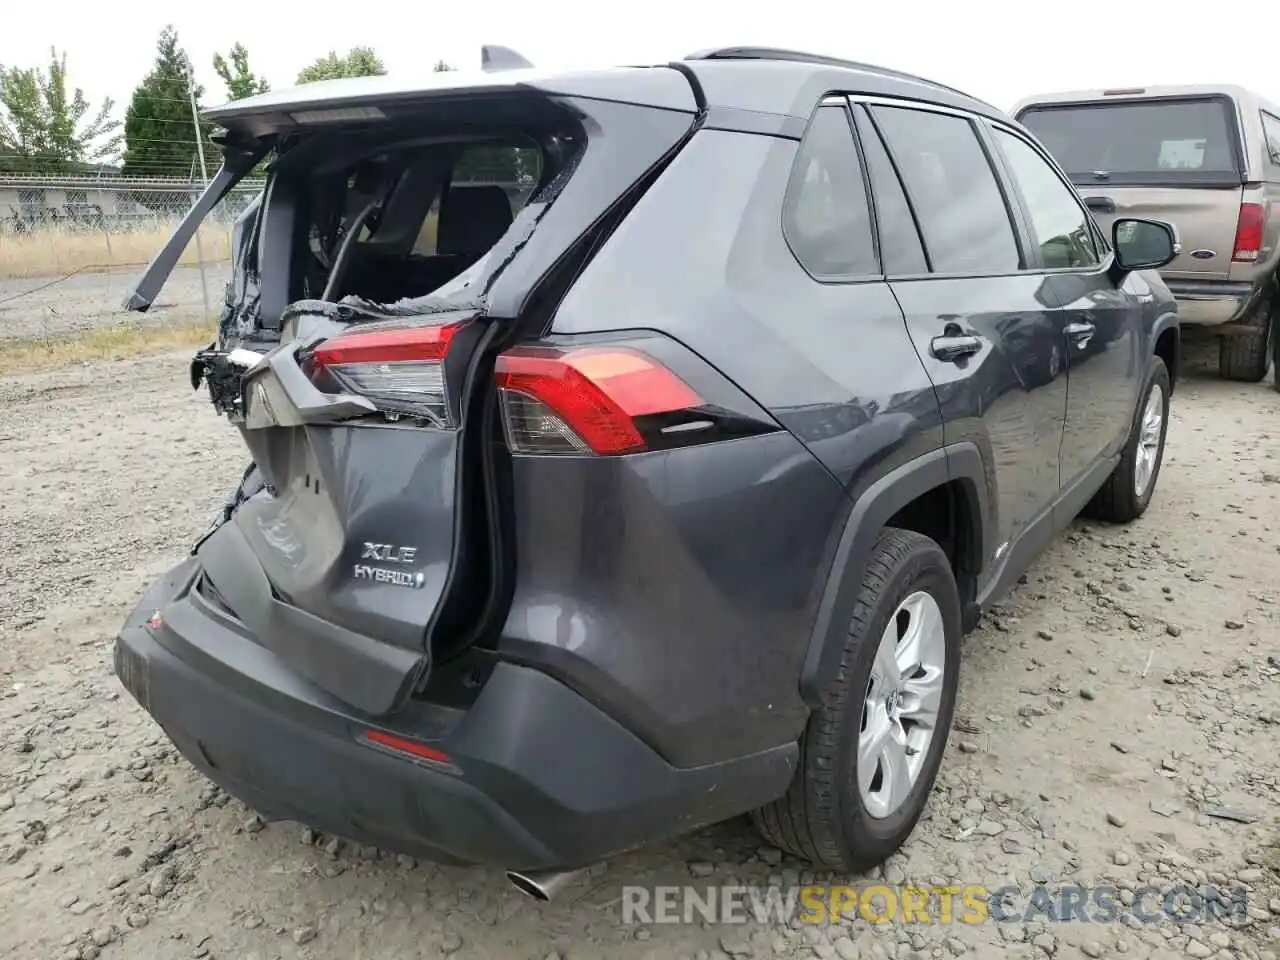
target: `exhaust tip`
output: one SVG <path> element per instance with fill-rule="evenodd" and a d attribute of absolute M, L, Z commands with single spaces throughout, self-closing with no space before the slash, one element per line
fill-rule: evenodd
<path fill-rule="evenodd" d="M 544 886 L 535 879 L 516 871 L 507 871 L 506 876 L 508 880 L 517 890 L 539 902 L 549 902 L 551 898 L 550 893 Z"/>

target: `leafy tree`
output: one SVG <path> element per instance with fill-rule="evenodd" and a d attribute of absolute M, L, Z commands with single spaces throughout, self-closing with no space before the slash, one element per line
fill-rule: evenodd
<path fill-rule="evenodd" d="M 123 174 L 127 176 L 165 176 L 188 178 L 195 169 L 197 148 L 189 95 L 193 89 L 198 107 L 204 89 L 198 85 L 189 88 L 187 55 L 179 46 L 177 33 L 172 26 L 166 26 L 158 39 L 156 60 L 151 70 L 134 92 L 124 123 L 125 153 Z M 202 122 L 200 126 L 206 157 L 212 160 L 217 156 L 209 139 L 210 126 Z"/>
<path fill-rule="evenodd" d="M 331 50 L 327 55 L 319 58 L 312 64 L 299 72 L 296 82 L 302 84 L 330 79 L 376 75 L 382 75 L 387 72 L 384 64 L 371 47 L 356 46 L 342 56 Z"/>
<path fill-rule="evenodd" d="M 86 165 L 113 157 L 119 151 L 119 121 L 109 118 L 115 103 L 107 97 L 89 122 L 84 122 L 91 107 L 81 88 L 68 93 L 66 56 L 53 49 L 47 70 L 0 67 L 0 171 L 31 173 L 61 173 L 82 170 Z"/>
<path fill-rule="evenodd" d="M 219 53 L 215 53 L 213 60 L 213 68 L 224 83 L 230 100 L 237 100 L 268 92 L 270 88 L 265 78 L 254 75 L 249 66 L 247 49 L 237 41 L 229 52 L 230 62 Z"/>

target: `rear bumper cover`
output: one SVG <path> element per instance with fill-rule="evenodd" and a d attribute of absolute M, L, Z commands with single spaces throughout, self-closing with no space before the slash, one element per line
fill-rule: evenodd
<path fill-rule="evenodd" d="M 1181 325 L 1203 326 L 1224 324 L 1241 320 L 1248 312 L 1257 296 L 1254 285 L 1247 282 L 1180 280 L 1165 280 L 1166 285 L 1177 300 L 1179 321 Z"/>
<path fill-rule="evenodd" d="M 414 855 L 524 870 L 577 867 L 753 809 L 784 793 L 798 759 L 794 744 L 724 763 L 688 769 L 671 767 L 652 749 L 569 688 L 538 671 L 505 663 L 497 666 L 474 705 L 464 712 L 414 703 L 390 718 L 366 719 L 291 671 L 192 588 L 200 568 L 191 557 L 153 587 L 126 621 L 116 640 L 115 670 L 125 687 L 163 728 L 180 752 L 210 779 L 269 818 L 295 820 L 336 835 Z M 363 738 L 372 728 L 427 742 L 450 757 L 454 769 L 419 762 L 375 748 Z"/>

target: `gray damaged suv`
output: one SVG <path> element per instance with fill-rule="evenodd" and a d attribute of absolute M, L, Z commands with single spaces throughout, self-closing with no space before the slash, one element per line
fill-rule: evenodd
<path fill-rule="evenodd" d="M 826 869 L 859 870 L 888 857 L 912 831 L 940 766 L 955 706 L 961 637 L 1080 511 L 1121 523 L 1143 514 L 1157 484 L 1180 345 L 1173 298 L 1153 272 L 1177 253 L 1174 230 L 1156 220 L 1119 220 L 1109 242 L 1037 140 L 992 107 L 948 88 L 887 70 L 782 51 L 734 48 L 649 67 L 551 75 L 491 58 L 487 72 L 402 83 L 389 77 L 317 83 L 212 109 L 224 163 L 208 192 L 129 297 L 133 309 L 147 308 L 201 217 L 248 170 L 269 163 L 266 192 L 235 228 L 236 265 L 217 342 L 195 359 L 192 378 L 241 432 L 254 463 L 226 510 L 185 559 L 145 594 L 116 641 L 117 676 L 199 770 L 269 818 L 284 818 L 409 854 L 503 867 L 522 890 L 544 898 L 577 869 L 619 852 L 750 811 L 767 840 Z"/>

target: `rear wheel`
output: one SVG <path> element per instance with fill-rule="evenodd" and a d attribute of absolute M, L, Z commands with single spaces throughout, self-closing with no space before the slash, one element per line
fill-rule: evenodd
<path fill-rule="evenodd" d="M 1127 523 L 1142 515 L 1146 510 L 1154 493 L 1162 463 L 1168 423 L 1170 384 L 1167 368 L 1159 357 L 1149 359 L 1146 379 L 1131 433 L 1119 463 L 1084 511 L 1087 516 L 1107 522 Z"/>
<path fill-rule="evenodd" d="M 252 462 L 246 467 L 239 484 L 231 497 L 224 506 L 224 518 L 229 519 L 239 509 L 240 505 L 265 487 L 265 482 L 256 464 Z"/>
<path fill-rule="evenodd" d="M 947 557 L 935 541 L 913 532 L 891 529 L 883 532 L 865 571 L 837 673 L 824 679 L 820 708 L 813 713 L 801 742 L 800 766 L 785 796 L 752 814 L 763 837 L 779 848 L 831 870 L 862 872 L 884 861 L 904 843 L 920 817 L 939 768 L 953 716 L 958 677 L 961 618 L 959 595 Z"/>
<path fill-rule="evenodd" d="M 1263 307 L 1259 312 L 1260 320 L 1257 331 L 1238 335 L 1221 337 L 1219 344 L 1219 373 L 1226 379 L 1241 382 L 1257 383 L 1265 378 L 1272 361 L 1276 338 L 1276 318 L 1270 308 Z"/>
<path fill-rule="evenodd" d="M 1280 391 L 1280 307 L 1273 311 L 1270 333 L 1272 355 L 1273 387 L 1276 391 Z"/>

